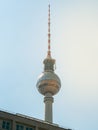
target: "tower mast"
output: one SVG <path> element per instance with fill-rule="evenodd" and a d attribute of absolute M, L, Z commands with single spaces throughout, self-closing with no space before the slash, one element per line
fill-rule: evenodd
<path fill-rule="evenodd" d="M 58 93 L 61 87 L 61 82 L 58 76 L 55 74 L 54 69 L 55 60 L 51 58 L 51 53 L 50 38 L 51 34 L 50 33 L 50 6 L 49 4 L 48 17 L 48 49 L 47 56 L 44 60 L 43 62 L 44 66 L 44 70 L 43 72 L 39 77 L 36 85 L 39 92 L 43 95 L 44 95 L 45 111 L 45 121 L 51 123 L 53 122 L 52 105 L 54 100 L 53 96 Z"/>
<path fill-rule="evenodd" d="M 51 41 L 50 36 L 51 38 L 50 29 L 50 6 L 49 4 L 48 17 L 48 52 L 47 57 L 51 57 L 51 50 L 50 52 L 51 48 L 50 43 Z"/>

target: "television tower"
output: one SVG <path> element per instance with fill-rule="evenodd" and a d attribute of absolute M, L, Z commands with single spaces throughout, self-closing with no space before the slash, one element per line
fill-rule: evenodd
<path fill-rule="evenodd" d="M 53 122 L 52 108 L 52 104 L 54 100 L 53 96 L 58 93 L 61 87 L 61 82 L 59 78 L 55 73 L 54 71 L 55 59 L 54 60 L 51 56 L 51 47 L 50 40 L 51 42 L 50 37 L 51 37 L 50 30 L 50 6 L 49 4 L 48 20 L 48 47 L 47 56 L 44 60 L 43 62 L 44 66 L 44 70 L 42 74 L 39 77 L 36 85 L 39 92 L 43 95 L 44 95 L 45 111 L 45 121 L 51 123 Z"/>

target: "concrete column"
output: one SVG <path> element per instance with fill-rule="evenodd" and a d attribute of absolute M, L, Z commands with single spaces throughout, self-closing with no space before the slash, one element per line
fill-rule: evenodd
<path fill-rule="evenodd" d="M 12 125 L 12 130 L 16 130 L 16 123 L 14 119 Z"/>
<path fill-rule="evenodd" d="M 52 109 L 53 98 L 51 93 L 47 93 L 47 95 L 46 93 L 44 98 L 45 108 L 45 121 L 51 123 L 52 123 L 53 120 Z"/>
<path fill-rule="evenodd" d="M 38 127 L 39 126 L 36 126 L 36 130 L 39 130 Z"/>

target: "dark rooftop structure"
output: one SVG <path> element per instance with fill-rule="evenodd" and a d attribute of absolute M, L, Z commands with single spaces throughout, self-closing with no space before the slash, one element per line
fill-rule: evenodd
<path fill-rule="evenodd" d="M 0 110 L 0 130 L 70 130 L 72 129 L 67 129 L 63 128 L 58 125 L 53 123 L 49 123 L 42 120 L 37 119 L 35 118 L 20 114 L 17 113 L 15 114 L 8 112 Z"/>

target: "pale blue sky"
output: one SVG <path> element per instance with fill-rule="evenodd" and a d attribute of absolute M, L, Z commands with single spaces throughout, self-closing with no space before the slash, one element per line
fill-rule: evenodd
<path fill-rule="evenodd" d="M 46 0 L 1 0 L 0 3 L 0 108 L 16 113 L 20 113 L 44 120 L 44 109 L 43 96 L 39 94 L 36 88 L 36 84 L 38 76 L 43 70 L 43 60 L 46 56 L 47 48 L 47 19 L 48 5 L 50 1 L 51 7 L 51 33 L 52 55 L 56 60 L 56 65 L 57 67 L 56 72 L 61 79 L 62 87 L 59 93 L 55 97 L 53 106 L 54 118 L 54 123 L 60 124 L 62 126 L 74 129 L 75 130 L 98 130 L 98 0 Z"/>

